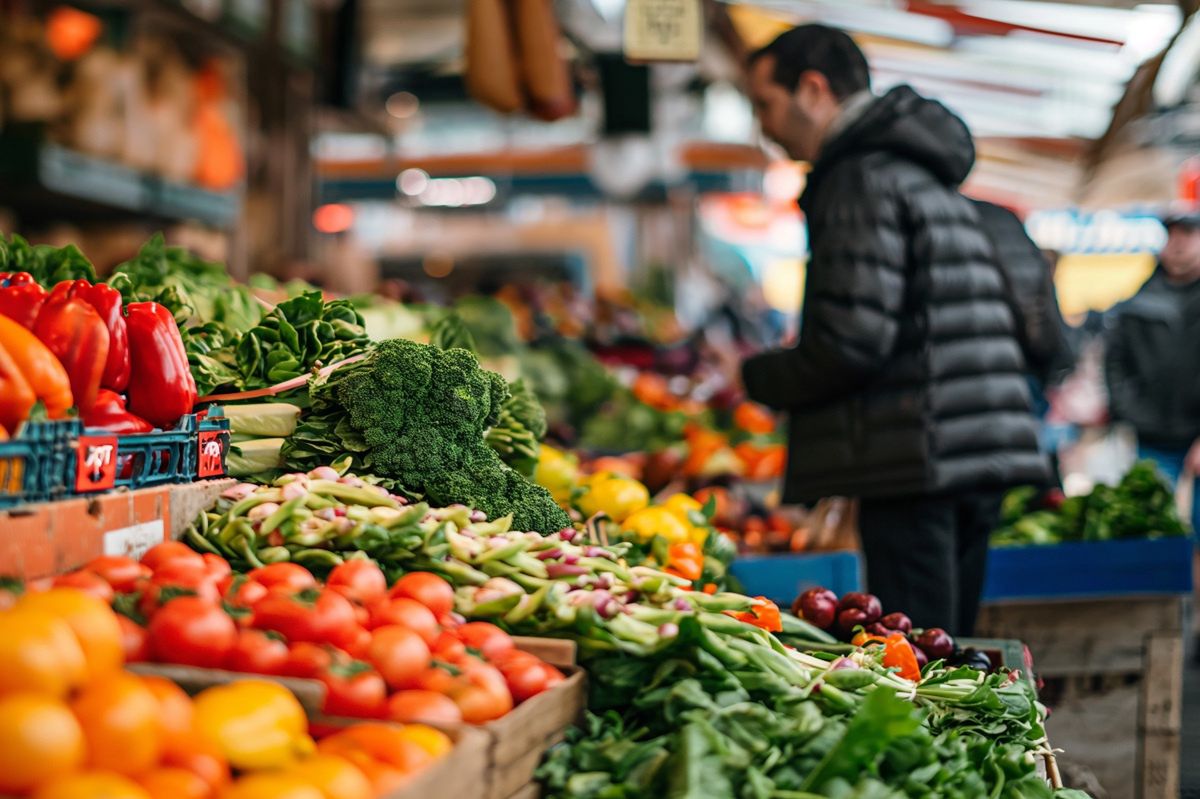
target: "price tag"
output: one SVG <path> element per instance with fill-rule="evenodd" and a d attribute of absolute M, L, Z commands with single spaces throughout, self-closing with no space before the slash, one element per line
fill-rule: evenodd
<path fill-rule="evenodd" d="M 226 472 L 226 455 L 229 443 L 229 435 L 227 431 L 212 430 L 199 432 L 198 451 L 197 476 L 200 478 L 224 476 Z"/>
<path fill-rule="evenodd" d="M 694 61 L 699 58 L 703 35 L 701 0 L 628 0 L 626 5 L 624 32 L 624 51 L 627 59 L 633 61 Z"/>
<path fill-rule="evenodd" d="M 76 469 L 75 490 L 79 493 L 87 493 L 112 489 L 115 485 L 117 453 L 117 436 L 81 436 L 78 440 L 76 455 Z"/>
<path fill-rule="evenodd" d="M 155 545 L 165 540 L 165 529 L 163 520 L 157 519 L 104 533 L 103 539 L 103 554 L 110 556 L 124 556 L 139 560 L 143 554 Z"/>

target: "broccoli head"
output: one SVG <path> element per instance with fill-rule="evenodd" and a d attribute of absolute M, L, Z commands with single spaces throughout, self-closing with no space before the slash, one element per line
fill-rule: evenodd
<path fill-rule="evenodd" d="M 312 438 L 313 431 L 323 426 L 331 432 L 339 420 L 347 420 L 367 444 L 372 471 L 439 505 L 463 503 L 494 517 L 513 514 L 515 528 L 550 533 L 569 525 L 569 520 L 547 492 L 505 465 L 484 439 L 485 432 L 496 424 L 510 395 L 506 382 L 497 374 L 481 369 L 474 355 L 462 348 L 443 349 L 396 338 L 379 344 L 362 360 L 342 367 L 310 386 L 312 413 L 297 432 L 300 440 Z"/>

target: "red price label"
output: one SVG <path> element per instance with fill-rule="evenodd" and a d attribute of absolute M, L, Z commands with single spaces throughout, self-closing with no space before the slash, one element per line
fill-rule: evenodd
<path fill-rule="evenodd" d="M 117 436 L 82 436 L 78 439 L 75 490 L 80 493 L 100 491 L 111 489 L 115 486 L 117 453 Z"/>
<path fill-rule="evenodd" d="M 200 431 L 199 436 L 197 474 L 198 478 L 225 476 L 225 460 L 229 442 L 229 435 L 228 431 L 212 430 L 210 431 Z"/>

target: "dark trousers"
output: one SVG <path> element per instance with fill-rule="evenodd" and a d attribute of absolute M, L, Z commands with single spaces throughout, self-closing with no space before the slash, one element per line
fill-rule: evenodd
<path fill-rule="evenodd" d="M 858 524 L 866 561 L 868 590 L 879 597 L 885 613 L 898 611 L 908 614 L 917 628 L 941 627 L 955 636 L 969 636 L 973 633 L 983 586 L 990 534 L 997 524 L 1003 492 L 986 491 L 932 496 L 861 500 Z"/>

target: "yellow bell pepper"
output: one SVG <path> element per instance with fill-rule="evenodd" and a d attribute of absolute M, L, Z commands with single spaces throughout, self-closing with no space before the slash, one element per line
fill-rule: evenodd
<path fill-rule="evenodd" d="M 579 470 L 575 458 L 549 445 L 542 444 L 539 450 L 538 460 L 533 476 L 535 482 L 548 490 L 559 505 L 566 505 L 570 500 L 573 492 L 579 481 Z"/>
<path fill-rule="evenodd" d="M 623 530 L 634 533 L 639 540 L 646 541 L 657 535 L 663 537 L 670 544 L 688 543 L 692 538 L 688 527 L 679 518 L 664 507 L 659 506 L 642 509 L 632 514 L 621 524 Z"/>
<path fill-rule="evenodd" d="M 313 752 L 316 747 L 307 732 L 307 721 L 303 708 L 289 690 L 276 683 L 260 680 L 245 680 L 207 689 L 196 696 L 194 704 L 195 722 L 200 733 L 218 745 L 232 766 L 238 770 L 251 771 L 282 768 Z"/>
<path fill-rule="evenodd" d="M 577 506 L 586 518 L 602 512 L 606 514 L 618 523 L 624 522 L 629 516 L 647 507 L 650 498 L 648 489 L 641 483 L 633 479 L 608 473 L 599 473 L 589 478 L 586 484 L 587 491 L 578 499 Z"/>

